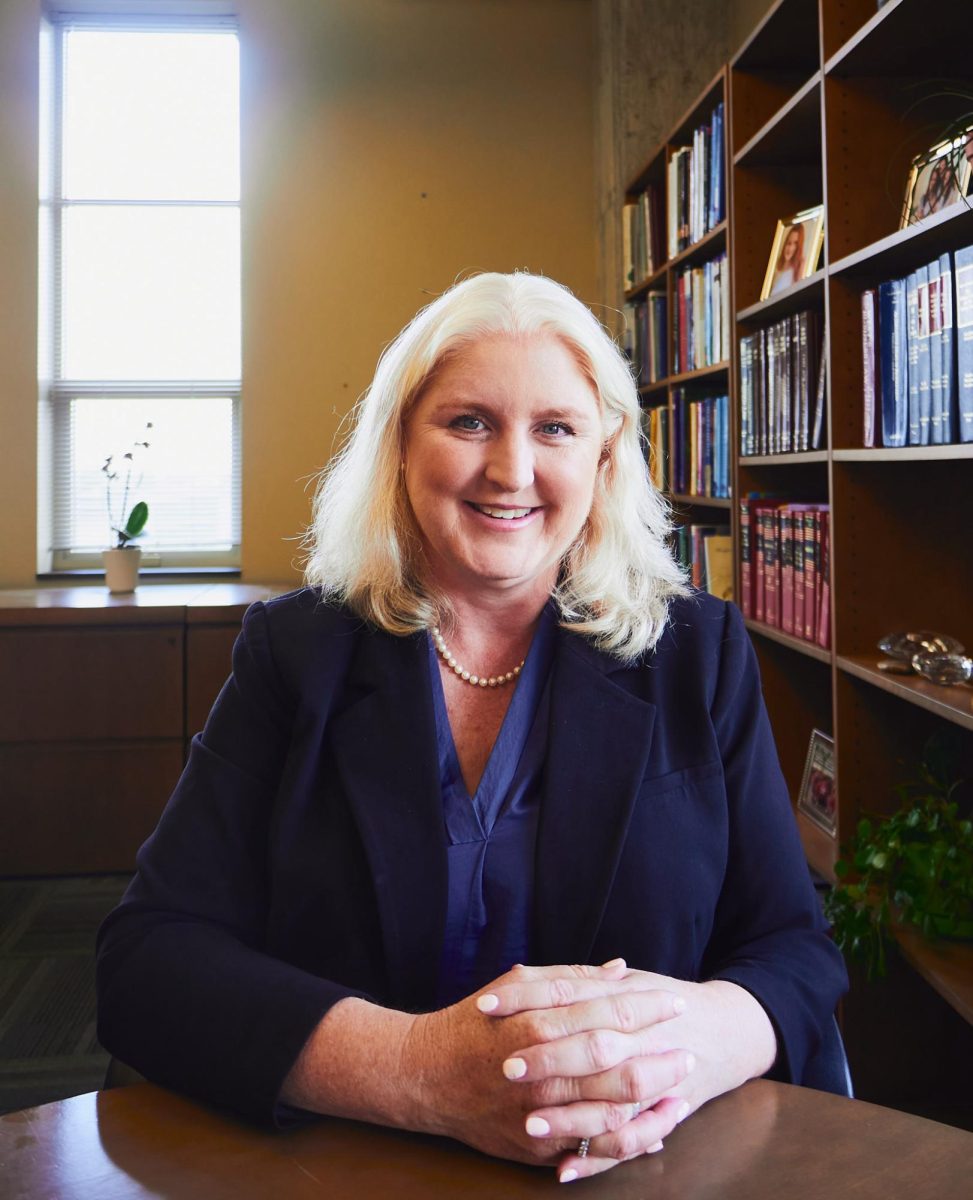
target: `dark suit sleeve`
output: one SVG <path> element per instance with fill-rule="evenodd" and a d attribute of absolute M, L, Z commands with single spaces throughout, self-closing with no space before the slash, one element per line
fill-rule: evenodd
<path fill-rule="evenodd" d="M 283 1080 L 311 1032 L 333 1003 L 356 992 L 312 975 L 262 952 L 268 899 L 267 858 L 268 828 L 291 734 L 294 707 L 275 668 L 265 607 L 258 604 L 249 610 L 234 649 L 232 675 L 221 692 L 202 734 L 194 738 L 187 766 L 157 828 L 138 853 L 136 875 L 119 908 L 106 921 L 98 936 L 98 1035 L 104 1047 L 150 1079 L 261 1120 L 281 1120 L 277 1099 Z"/>
<path fill-rule="evenodd" d="M 704 977 L 731 980 L 751 992 L 768 1012 L 778 1036 L 778 1057 L 770 1077 L 798 1084 L 848 981 L 842 957 L 830 939 L 810 879 L 764 705 L 756 658 L 738 609 L 727 604 L 712 716 L 722 755 L 729 811 L 728 862 L 712 936 L 704 959 Z"/>

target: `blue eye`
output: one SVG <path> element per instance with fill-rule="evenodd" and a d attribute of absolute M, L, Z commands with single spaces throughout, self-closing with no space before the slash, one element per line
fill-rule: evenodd
<path fill-rule="evenodd" d="M 471 414 L 462 414 L 454 419 L 451 423 L 451 427 L 470 432 L 479 432 L 483 427 L 483 423 L 480 418 Z"/>
<path fill-rule="evenodd" d="M 559 421 L 550 421 L 541 426 L 541 430 L 546 434 L 557 437 L 570 435 L 574 432 L 571 427 L 564 423 Z"/>

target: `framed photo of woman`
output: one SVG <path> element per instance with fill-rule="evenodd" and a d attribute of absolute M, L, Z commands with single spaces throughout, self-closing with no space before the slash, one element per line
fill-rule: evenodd
<path fill-rule="evenodd" d="M 812 733 L 798 800 L 798 809 L 833 837 L 836 836 L 836 813 L 837 799 L 835 783 L 834 754 L 834 742 L 831 737 L 816 728 Z"/>
<path fill-rule="evenodd" d="M 785 290 L 814 273 L 817 269 L 824 236 L 824 210 L 822 204 L 778 221 L 772 249 L 760 297 L 761 301 Z"/>
<path fill-rule="evenodd" d="M 954 139 L 943 142 L 912 161 L 900 225 L 904 228 L 955 203 L 967 195 L 973 170 L 970 163 L 973 156 L 973 127 L 969 127 Z"/>

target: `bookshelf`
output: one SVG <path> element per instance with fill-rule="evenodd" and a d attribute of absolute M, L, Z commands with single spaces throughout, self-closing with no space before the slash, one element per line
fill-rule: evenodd
<path fill-rule="evenodd" d="M 796 814 L 809 864 L 831 882 L 839 846 L 851 837 L 862 814 L 895 809 L 894 787 L 908 776 L 930 734 L 951 731 L 958 742 L 963 774 L 973 777 L 973 686 L 938 687 L 917 676 L 890 676 L 878 670 L 877 639 L 894 630 L 926 628 L 949 633 L 973 649 L 973 565 L 970 498 L 973 494 L 973 444 L 864 446 L 861 294 L 864 290 L 917 270 L 940 255 L 973 244 L 973 207 L 963 201 L 902 230 L 898 226 L 910 161 L 936 141 L 936 129 L 972 110 L 973 101 L 947 95 L 916 104 L 945 77 L 968 78 L 969 0 L 892 0 L 876 12 L 875 0 L 777 0 L 729 64 L 730 260 L 735 310 L 732 368 L 737 430 L 741 420 L 740 340 L 796 312 L 814 311 L 826 331 L 824 436 L 820 450 L 741 457 L 739 441 L 733 446 L 733 522 L 737 597 L 740 593 L 740 498 L 755 492 L 830 506 L 830 647 L 816 646 L 749 618 L 785 777 L 796 798 L 812 728 L 835 737 L 838 806 L 836 838 Z M 864 1090 L 879 1098 L 903 1097 L 891 1066 L 872 1069 L 872 1058 L 896 1059 L 894 1040 L 911 1020 L 937 1023 L 941 1060 L 970 1062 L 973 1013 L 973 948 L 968 944 L 929 945 L 911 931 L 897 933 L 904 959 L 950 1006 L 940 1010 L 900 977 L 892 1003 L 906 996 L 894 1030 L 887 1013 L 867 1012 L 871 990 L 856 982 L 845 1032 L 858 1042 Z M 816 204 L 825 206 L 825 245 L 817 272 L 766 301 L 759 298 L 777 220 Z M 884 1021 L 888 1042 L 872 1044 L 867 1027 Z M 943 1082 L 916 1065 L 928 1091 Z"/>
<path fill-rule="evenodd" d="M 702 559 L 704 529 L 729 539 L 732 519 L 732 303 L 729 267 L 727 69 L 723 67 L 691 104 L 625 189 L 626 204 L 654 215 L 658 224 L 653 255 L 644 263 L 640 232 L 626 237 L 625 261 L 643 259 L 641 276 L 636 264 L 625 289 L 634 362 L 649 359 L 653 367 L 640 372 L 640 397 L 654 460 L 662 451 L 665 461 L 663 488 L 674 507 L 677 523 L 688 532 L 681 540 L 681 554 Z M 680 220 L 674 221 L 682 237 L 676 245 L 673 240 L 673 211 L 681 201 L 693 212 L 692 199 L 702 196 L 688 230 Z M 692 186 L 678 174 L 676 160 L 691 146 L 695 155 Z M 693 447 L 713 446 L 712 461 L 693 455 Z M 635 335 L 634 328 L 646 329 L 655 320 L 651 350 L 647 333 Z M 665 427 L 649 419 L 665 412 Z M 718 202 L 713 199 L 714 176 L 718 176 Z M 705 183 L 700 187 L 700 162 L 705 164 Z M 649 305 L 650 316 L 640 317 L 641 305 Z M 725 396 L 718 414 L 715 400 Z M 702 141 L 699 130 L 708 130 Z"/>

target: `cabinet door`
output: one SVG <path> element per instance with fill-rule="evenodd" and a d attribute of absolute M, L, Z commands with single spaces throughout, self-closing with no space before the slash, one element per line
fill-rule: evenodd
<path fill-rule="evenodd" d="M 133 871 L 137 849 L 153 830 L 182 769 L 183 739 L 144 742 L 0 745 L 0 875 L 43 875 Z"/>
<path fill-rule="evenodd" d="M 233 625 L 190 625 L 187 630 L 186 659 L 186 735 L 189 740 L 203 728 L 210 710 L 231 670 L 233 645 L 241 627 L 238 623 Z"/>
<path fill-rule="evenodd" d="M 141 738 L 178 738 L 183 736 L 183 627 L 179 625 L 133 629 L 113 628 L 24 629 L 0 631 L 0 743 L 76 741 Z"/>

